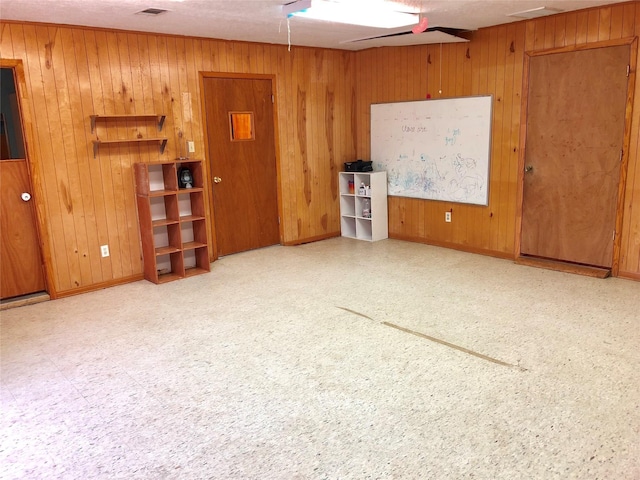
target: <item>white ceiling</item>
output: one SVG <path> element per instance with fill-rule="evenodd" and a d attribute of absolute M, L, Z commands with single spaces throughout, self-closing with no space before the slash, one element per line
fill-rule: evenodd
<path fill-rule="evenodd" d="M 439 32 L 403 35 L 384 39 L 348 43 L 353 40 L 410 30 L 411 27 L 391 30 L 352 26 L 330 22 L 322 22 L 292 17 L 288 23 L 281 6 L 293 0 L 0 0 L 0 19 L 100 27 L 107 28 L 257 42 L 356 50 L 378 46 L 442 43 L 461 39 Z M 444 27 L 471 30 L 520 20 L 506 15 L 539 7 L 568 11 L 621 2 L 618 0 L 396 0 L 396 2 L 420 9 L 429 20 L 429 27 Z M 136 13 L 147 8 L 166 9 L 170 11 L 157 16 L 140 15 Z"/>

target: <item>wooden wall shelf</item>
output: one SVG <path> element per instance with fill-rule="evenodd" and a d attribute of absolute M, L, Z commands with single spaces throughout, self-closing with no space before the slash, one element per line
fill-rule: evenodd
<path fill-rule="evenodd" d="M 162 114 L 126 114 L 104 115 L 95 115 L 90 115 L 91 127 L 91 133 L 95 133 L 96 123 L 101 120 L 135 119 L 148 120 L 154 120 L 156 124 L 158 131 L 162 131 L 166 116 Z M 159 143 L 160 154 L 163 154 L 167 143 L 167 138 L 139 138 L 125 139 L 103 140 L 96 138 L 93 142 L 93 155 L 95 159 L 101 145 L 106 145 L 130 143 Z"/>
<path fill-rule="evenodd" d="M 98 150 L 101 145 L 108 145 L 128 143 L 159 143 L 160 154 L 163 154 L 166 147 L 167 142 L 167 138 L 140 138 L 138 139 L 128 139 L 106 140 L 93 140 L 93 152 L 94 160 L 97 156 Z"/>
<path fill-rule="evenodd" d="M 96 122 L 100 120 L 119 119 L 155 119 L 157 125 L 158 131 L 162 131 L 163 126 L 167 115 L 157 114 L 121 114 L 119 115 L 90 115 L 91 125 L 91 133 L 93 134 L 96 126 Z"/>

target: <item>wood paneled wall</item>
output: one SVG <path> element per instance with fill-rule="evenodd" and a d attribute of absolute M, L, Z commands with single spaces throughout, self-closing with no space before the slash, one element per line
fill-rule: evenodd
<path fill-rule="evenodd" d="M 355 53 L 349 52 L 258 44 L 12 22 L 0 24 L 0 58 L 21 60 L 24 66 L 27 106 L 33 112 L 28 145 L 35 184 L 35 199 L 39 208 L 53 296 L 77 293 L 142 277 L 142 269 L 132 167 L 135 162 L 164 161 L 185 153 L 185 140 L 193 140 L 200 159 L 205 152 L 199 72 L 222 72 L 275 75 L 282 213 L 283 243 L 292 244 L 340 234 L 337 177 L 343 162 L 355 159 Z M 134 119 L 100 121 L 92 135 L 89 115 L 166 113 L 166 123 L 160 135 L 153 121 Z M 155 144 L 123 144 L 102 146 L 94 160 L 92 140 L 168 136 L 169 142 L 163 155 Z M 109 244 L 111 257 L 100 257 L 100 244 Z"/>
<path fill-rule="evenodd" d="M 375 49 L 359 52 L 357 58 L 357 152 L 359 158 L 370 158 L 370 105 L 374 103 L 425 99 L 427 94 L 434 98 L 489 94 L 494 96 L 489 205 L 485 207 L 394 197 L 389 198 L 389 232 L 392 237 L 424 242 L 511 258 L 514 254 L 518 163 L 520 143 L 520 126 L 524 52 L 591 43 L 633 37 L 640 34 L 640 2 L 630 2 L 478 30 L 468 43 Z M 638 142 L 640 119 L 640 85 L 636 83 L 621 245 L 620 275 L 640 279 L 640 146 Z M 444 223 L 444 212 L 452 210 L 452 223 Z"/>
<path fill-rule="evenodd" d="M 421 99 L 483 94 L 494 94 L 494 110 L 489 207 L 483 207 L 393 197 L 389 199 L 390 236 L 506 257 L 514 255 L 523 60 L 526 51 L 630 37 L 640 34 L 640 2 L 633 2 L 475 31 L 470 43 L 375 49 L 353 52 L 259 44 L 15 22 L 0 22 L 0 58 L 22 60 L 27 91 L 22 93 L 31 112 L 28 139 L 38 208 L 53 296 L 71 294 L 141 278 L 142 269 L 132 171 L 134 162 L 172 159 L 184 152 L 184 141 L 194 140 L 198 157 L 205 151 L 199 72 L 274 74 L 276 78 L 279 165 L 282 207 L 283 243 L 292 244 L 338 235 L 340 230 L 337 174 L 345 161 L 370 157 L 369 114 L 370 103 Z M 622 235 L 620 275 L 640 280 L 640 81 L 635 95 Z M 100 122 L 96 133 L 91 133 L 89 114 L 162 113 L 168 115 L 162 134 L 170 139 L 164 155 L 154 145 L 126 144 L 104 147 L 93 158 L 92 140 L 159 136 L 152 121 L 116 120 Z M 110 246 L 111 257 L 100 258 L 100 244 Z M 453 210 L 453 223 L 445 224 L 443 212 Z"/>

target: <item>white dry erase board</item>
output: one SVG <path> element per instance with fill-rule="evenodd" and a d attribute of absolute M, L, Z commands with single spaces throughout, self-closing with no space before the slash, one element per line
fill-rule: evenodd
<path fill-rule="evenodd" d="M 387 170 L 389 195 L 482 205 L 488 205 L 489 172 L 492 110 L 492 95 L 377 104 L 371 104 L 371 158 L 374 170 Z"/>

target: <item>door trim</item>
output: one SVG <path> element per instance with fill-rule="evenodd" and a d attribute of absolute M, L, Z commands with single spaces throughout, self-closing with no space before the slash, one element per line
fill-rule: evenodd
<path fill-rule="evenodd" d="M 41 256 L 44 280 L 46 291 L 51 299 L 57 299 L 58 295 L 53 284 L 52 257 L 50 246 L 50 238 L 46 224 L 46 208 L 44 191 L 36 155 L 33 118 L 32 106 L 29 100 L 25 74 L 22 60 L 16 59 L 6 59 L 0 58 L 0 67 L 14 69 L 15 84 L 22 125 L 23 135 L 25 146 L 25 156 L 34 205 L 35 224 L 37 237 Z"/>
<path fill-rule="evenodd" d="M 519 152 L 518 159 L 517 190 L 514 253 L 514 259 L 526 258 L 521 253 L 523 207 L 524 189 L 524 173 L 526 146 L 527 122 L 530 64 L 531 58 L 542 55 L 572 52 L 591 49 L 630 45 L 630 66 L 624 124 L 623 151 L 620 168 L 620 176 L 616 206 L 615 230 L 611 276 L 618 276 L 620 260 L 621 244 L 621 235 L 624 209 L 623 208 L 629 159 L 629 150 L 635 86 L 638 49 L 638 41 L 637 37 L 614 40 L 543 50 L 525 52 L 523 75 Z"/>
<path fill-rule="evenodd" d="M 278 214 L 280 219 L 279 226 L 279 243 L 283 245 L 284 231 L 283 227 L 282 194 L 280 152 L 280 139 L 278 126 L 277 97 L 276 93 L 277 91 L 276 76 L 273 74 L 263 74 L 220 72 L 203 72 L 199 72 L 200 96 L 202 116 L 202 124 L 206 165 L 204 169 L 205 178 L 208 186 L 212 185 L 212 180 L 210 168 L 211 162 L 211 155 L 209 151 L 208 132 L 206 113 L 205 92 L 204 83 L 206 78 L 244 79 L 271 80 L 271 89 L 273 97 L 273 110 L 274 144 L 276 167 L 276 189 Z M 211 261 L 215 261 L 219 258 L 218 249 L 215 232 L 215 217 L 213 197 L 213 192 L 208 192 L 209 199 L 208 203 L 211 221 L 208 234 L 212 247 L 210 256 Z"/>

